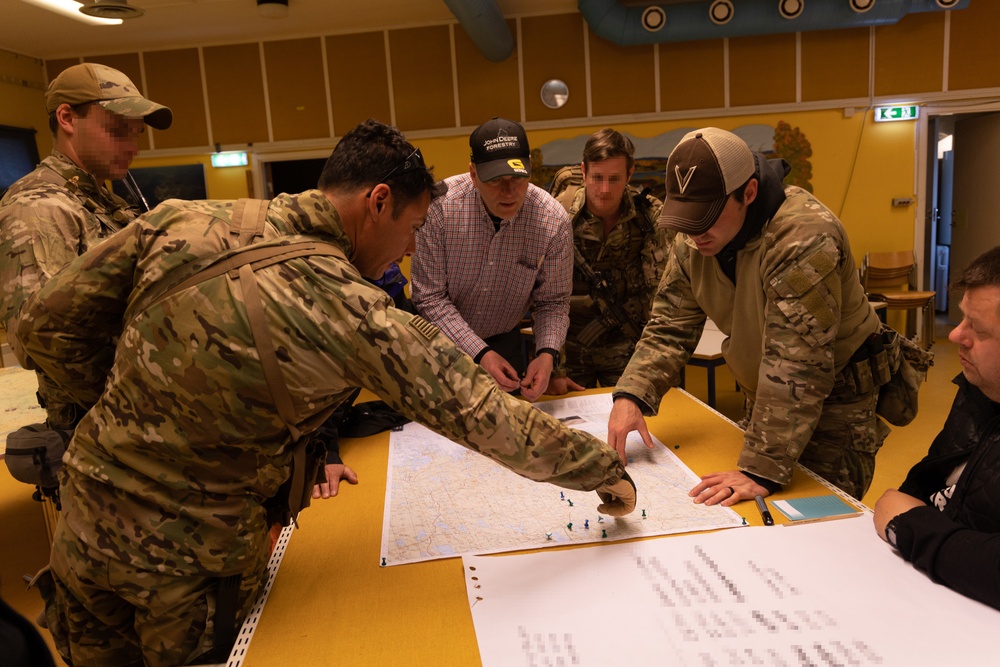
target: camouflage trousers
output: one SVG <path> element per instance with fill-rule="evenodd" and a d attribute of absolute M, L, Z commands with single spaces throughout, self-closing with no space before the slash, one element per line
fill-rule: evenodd
<path fill-rule="evenodd" d="M 636 346 L 630 339 L 608 340 L 611 336 L 603 336 L 597 345 L 588 348 L 573 340 L 568 338 L 564 347 L 566 376 L 587 388 L 601 387 L 614 387 L 624 371 Z"/>
<path fill-rule="evenodd" d="M 875 457 L 891 429 L 875 413 L 878 396 L 878 389 L 858 393 L 839 376 L 833 390 L 824 402 L 821 417 L 810 439 L 798 460 L 800 464 L 855 498 L 861 500 L 872 483 L 875 467 Z M 747 415 L 752 414 L 753 403 L 747 398 Z"/>
<path fill-rule="evenodd" d="M 60 655 L 71 667 L 112 667 L 142 665 L 153 667 L 174 667 L 203 661 L 202 656 L 213 649 L 214 621 L 219 579 L 211 577 L 181 576 L 138 569 L 100 553 L 81 542 L 60 520 L 55 531 L 49 568 L 40 572 L 35 581 L 45 601 L 46 621 Z M 236 619 L 237 625 L 246 617 L 266 579 L 268 554 L 265 549 L 244 574 L 240 587 Z"/>

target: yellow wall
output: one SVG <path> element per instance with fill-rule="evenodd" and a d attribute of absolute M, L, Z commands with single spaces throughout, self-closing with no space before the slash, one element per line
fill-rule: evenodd
<path fill-rule="evenodd" d="M 40 60 L 0 50 L 0 124 L 16 127 L 35 129 L 39 155 L 43 157 L 51 151 L 52 140 L 47 124 L 47 117 L 44 107 L 44 94 L 45 86 L 44 63 Z"/>

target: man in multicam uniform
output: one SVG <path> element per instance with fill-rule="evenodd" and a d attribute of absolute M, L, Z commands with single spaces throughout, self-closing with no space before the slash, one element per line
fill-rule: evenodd
<path fill-rule="evenodd" d="M 170 109 L 143 98 L 132 82 L 121 72 L 99 64 L 85 63 L 65 69 L 50 83 L 45 98 L 54 150 L 36 169 L 13 184 L 0 202 L 0 324 L 10 331 L 24 301 L 67 263 L 129 223 L 136 215 L 127 202 L 106 189 L 105 180 L 123 178 L 138 150 L 138 141 L 146 123 L 157 129 L 168 129 L 173 118 Z M 71 429 L 82 415 L 71 399 L 39 373 L 39 398 L 46 410 L 49 427 Z M 17 342 L 9 335 L 11 346 Z"/>
<path fill-rule="evenodd" d="M 649 313 L 653 297 L 666 263 L 667 251 L 674 232 L 656 226 L 663 203 L 629 185 L 634 169 L 634 145 L 624 134 L 606 127 L 592 135 L 586 143 L 580 168 L 568 168 L 567 179 L 583 179 L 579 187 L 569 185 L 559 192 L 560 173 L 552 193 L 566 209 L 572 220 L 576 258 L 570 302 L 570 322 L 560 367 L 554 370 L 546 393 L 554 395 L 599 386 L 614 386 L 627 365 Z M 613 305 L 595 302 L 593 281 L 586 275 L 591 272 L 603 285 Z M 611 309 L 619 310 L 620 318 Z"/>
<path fill-rule="evenodd" d="M 718 128 L 705 128 L 687 134 L 669 157 L 666 172 L 667 195 L 660 223 L 679 231 L 644 334 L 614 393 L 615 401 L 609 423 L 609 441 L 624 458 L 625 436 L 635 429 L 652 448 L 642 415 L 654 413 L 664 393 L 679 382 L 679 375 L 698 342 L 707 315 L 726 336 L 722 353 L 747 399 L 745 442 L 736 470 L 707 474 L 689 493 L 699 503 L 727 505 L 772 492 L 790 481 L 797 461 L 856 498 L 861 498 L 872 481 L 875 456 L 889 429 L 875 414 L 878 388 L 868 358 L 881 343 L 880 324 L 862 289 L 844 228 L 831 211 L 802 188 L 781 185 L 788 164 L 751 152 L 744 140 Z"/>
<path fill-rule="evenodd" d="M 237 283 L 225 273 L 155 302 L 118 331 L 127 308 L 175 269 L 229 247 L 234 202 L 170 200 L 70 264 L 26 303 L 16 331 L 26 353 L 83 405 L 93 405 L 79 424 L 67 451 L 61 486 L 64 508 L 55 532 L 49 572 L 36 577 L 47 603 L 46 618 L 61 653 L 75 665 L 183 665 L 230 647 L 215 645 L 218 580 L 240 574 L 237 623 L 242 621 L 263 583 L 269 546 L 264 503 L 289 475 L 292 439 L 272 397 Z M 598 490 L 604 512 L 622 516 L 635 508 L 635 490 L 616 451 L 594 437 L 573 430 L 498 388 L 489 375 L 427 321 L 392 307 L 391 297 L 363 279 L 380 277 L 392 262 L 413 250 L 414 232 L 424 222 L 430 200 L 441 192 L 417 152 L 395 128 L 369 120 L 341 139 L 324 168 L 318 189 L 271 200 L 262 234 L 265 241 L 298 235 L 339 245 L 345 258 L 317 256 L 286 260 L 255 272 L 269 332 L 299 427 L 352 394 L 355 387 L 367 387 L 399 412 L 529 478 L 575 489 Z M 116 351 L 108 349 L 108 337 L 121 333 Z"/>

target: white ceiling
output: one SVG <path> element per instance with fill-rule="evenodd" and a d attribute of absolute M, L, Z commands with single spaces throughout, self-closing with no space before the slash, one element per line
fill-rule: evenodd
<path fill-rule="evenodd" d="M 120 26 L 90 26 L 19 0 L 0 0 L 3 18 L 0 24 L 0 48 L 17 53 L 44 59 L 150 51 L 178 47 L 292 38 L 451 22 L 454 17 L 443 0 L 289 0 L 289 16 L 281 19 L 265 19 L 258 16 L 255 0 L 129 0 L 129 4 L 145 10 L 145 16 L 127 20 Z M 576 0 L 496 0 L 505 17 L 576 12 Z"/>

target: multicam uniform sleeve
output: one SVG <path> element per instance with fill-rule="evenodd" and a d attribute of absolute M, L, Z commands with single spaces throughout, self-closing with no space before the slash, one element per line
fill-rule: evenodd
<path fill-rule="evenodd" d="M 112 236 L 95 248 L 73 260 L 66 268 L 55 275 L 34 295 L 26 301 L 16 327 L 16 334 L 27 356 L 57 385 L 79 404 L 88 407 L 94 404 L 102 393 L 114 356 L 114 339 L 120 335 L 127 300 L 132 290 L 139 231 L 138 226 L 133 225 Z"/>
<path fill-rule="evenodd" d="M 826 233 L 799 240 L 776 241 L 765 257 L 763 286 L 765 291 L 764 344 L 755 402 L 738 465 L 740 469 L 782 484 L 790 482 L 793 468 L 815 429 L 823 409 L 823 404 L 833 387 L 835 376 L 834 346 L 841 319 L 841 286 L 838 267 L 844 258 L 836 241 Z"/>
<path fill-rule="evenodd" d="M 532 325 L 536 351 L 545 348 L 560 349 L 564 345 L 569 323 L 570 296 L 572 291 L 573 257 L 573 239 L 572 226 L 566 213 L 559 204 L 553 204 L 545 210 L 559 219 L 559 230 L 552 238 L 536 277 L 536 283 L 532 293 Z"/>
<path fill-rule="evenodd" d="M 26 198 L 6 204 L 0 214 L 0 245 L 3 249 L 2 261 L 3 267 L 0 271 L 4 293 L 0 315 L 4 322 L 11 323 L 24 301 L 52 276 L 80 254 L 83 240 L 88 233 L 87 227 L 95 224 L 86 216 L 80 216 L 80 203 L 67 197 L 64 191 L 48 192 L 46 198 L 30 199 Z"/>
<path fill-rule="evenodd" d="M 614 450 L 595 437 L 566 427 L 556 419 L 501 391 L 489 375 L 436 328 L 422 318 L 376 302 L 364 316 L 354 336 L 352 356 L 346 361 L 347 380 L 367 388 L 409 418 L 529 479 L 547 482 L 570 489 L 592 490 L 600 486 L 617 482 L 625 472 L 622 463 Z"/>
<path fill-rule="evenodd" d="M 450 298 L 448 290 L 448 278 L 445 268 L 447 264 L 446 255 L 448 245 L 444 236 L 444 216 L 440 203 L 432 202 L 426 221 L 416 233 L 416 251 L 411 261 L 411 299 L 418 312 L 436 325 L 467 354 L 475 357 L 487 344 L 471 328 Z"/>
<path fill-rule="evenodd" d="M 669 388 L 680 383 L 680 374 L 696 348 L 703 329 L 706 316 L 693 297 L 689 276 L 684 271 L 677 254 L 687 252 L 688 248 L 678 241 L 677 247 L 671 252 L 654 298 L 650 316 L 628 365 L 614 390 L 615 397 L 624 394 L 641 401 L 640 407 L 645 415 L 655 415 L 663 396 Z"/>

